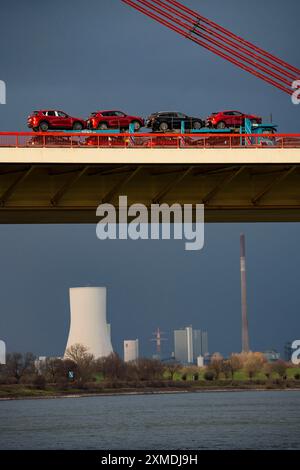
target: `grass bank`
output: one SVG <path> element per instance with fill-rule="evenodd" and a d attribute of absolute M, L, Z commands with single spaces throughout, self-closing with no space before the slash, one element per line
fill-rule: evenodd
<path fill-rule="evenodd" d="M 137 394 L 167 393 L 190 392 L 224 391 L 271 390 L 300 390 L 300 381 L 291 379 L 285 380 L 277 379 L 267 380 L 256 379 L 251 381 L 247 380 L 220 380 L 211 382 L 202 380 L 194 381 L 167 381 L 131 382 L 113 382 L 103 381 L 100 383 L 91 383 L 79 388 L 71 385 L 67 387 L 61 388 L 53 384 L 48 385 L 43 389 L 36 388 L 32 385 L 15 384 L 11 385 L 0 385 L 0 399 L 16 399 L 39 398 L 51 398 L 73 396 L 87 396 L 104 395 Z"/>

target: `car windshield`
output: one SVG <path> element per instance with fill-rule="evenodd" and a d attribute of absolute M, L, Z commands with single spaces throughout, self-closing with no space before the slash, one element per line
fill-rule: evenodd
<path fill-rule="evenodd" d="M 186 118 L 187 116 L 185 114 L 181 113 L 177 113 L 177 117 L 180 118 Z"/>
<path fill-rule="evenodd" d="M 91 117 L 96 117 L 98 113 L 97 112 L 93 112 L 92 114 L 91 112 Z"/>

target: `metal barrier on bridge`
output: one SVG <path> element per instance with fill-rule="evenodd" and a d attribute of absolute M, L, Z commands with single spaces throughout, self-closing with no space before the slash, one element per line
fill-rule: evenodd
<path fill-rule="evenodd" d="M 300 148 L 300 134 L 223 134 L 206 132 L 202 134 L 161 133 L 157 134 L 151 133 L 143 133 L 89 132 L 49 132 L 45 133 L 17 132 L 0 132 L 0 147 L 5 148 L 70 148 L 74 149 L 89 148 L 112 148 L 153 149 L 157 148 L 190 149 L 207 149 L 214 148 L 227 149 L 244 148 L 245 150 L 251 148 L 284 148 L 288 149 L 295 148 Z M 251 138 L 251 143 L 245 146 L 245 141 L 249 142 L 249 138 Z"/>

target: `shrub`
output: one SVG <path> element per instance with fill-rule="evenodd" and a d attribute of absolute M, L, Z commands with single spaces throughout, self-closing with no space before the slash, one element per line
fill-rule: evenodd
<path fill-rule="evenodd" d="M 300 380 L 300 373 L 296 373 L 294 377 L 296 380 Z"/>
<path fill-rule="evenodd" d="M 61 377 L 57 380 L 57 384 L 56 385 L 58 390 L 60 390 L 64 391 L 64 390 L 69 388 L 71 384 L 69 382 L 66 377 Z"/>
<path fill-rule="evenodd" d="M 215 379 L 216 375 L 213 370 L 209 370 L 207 371 L 206 371 L 204 375 L 204 379 L 208 381 L 213 381 Z"/>
<path fill-rule="evenodd" d="M 284 379 L 285 381 L 286 379 L 287 365 L 284 361 L 280 360 L 278 360 L 271 364 L 271 371 L 279 375 L 279 377 Z"/>
<path fill-rule="evenodd" d="M 42 375 L 37 375 L 34 379 L 33 384 L 36 389 L 41 390 L 45 390 L 46 386 L 46 380 L 44 376 Z"/>

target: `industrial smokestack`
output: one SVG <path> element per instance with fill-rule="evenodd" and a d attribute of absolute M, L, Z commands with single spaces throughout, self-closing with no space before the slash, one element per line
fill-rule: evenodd
<path fill-rule="evenodd" d="M 246 281 L 246 260 L 245 239 L 245 235 L 241 233 L 240 240 L 240 258 L 241 280 L 241 295 L 242 317 L 242 352 L 248 353 L 250 349 L 249 344 L 249 332 L 248 328 L 247 305 Z"/>

